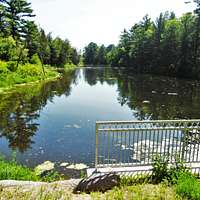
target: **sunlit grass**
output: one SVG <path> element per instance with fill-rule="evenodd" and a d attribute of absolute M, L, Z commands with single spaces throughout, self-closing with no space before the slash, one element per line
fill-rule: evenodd
<path fill-rule="evenodd" d="M 62 176 L 61 175 L 54 171 L 53 171 L 45 176 L 41 177 L 33 170 L 35 169 L 31 169 L 27 167 L 17 163 L 16 162 L 15 160 L 9 161 L 4 160 L 3 156 L 0 156 L 0 180 L 10 180 L 35 181 L 39 181 L 50 182 L 55 181 L 62 180 Z"/>
<path fill-rule="evenodd" d="M 59 74 L 57 72 L 49 68 L 45 67 L 45 73 L 43 73 L 42 66 L 30 64 L 28 63 L 24 65 L 19 65 L 17 69 L 13 71 L 10 71 L 9 68 L 9 64 L 5 62 L 1 61 L 0 62 L 0 87 L 10 87 L 16 84 L 28 83 L 46 79 L 54 77 L 55 77 Z"/>

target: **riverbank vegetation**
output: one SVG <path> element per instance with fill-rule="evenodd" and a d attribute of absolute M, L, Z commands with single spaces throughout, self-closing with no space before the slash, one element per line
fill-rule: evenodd
<path fill-rule="evenodd" d="M 41 176 L 37 171 L 35 167 L 35 169 L 31 169 L 26 166 L 21 165 L 16 162 L 15 154 L 12 155 L 14 155 L 12 159 L 12 160 L 9 161 L 4 159 L 4 158 L 1 154 L 0 157 L 0 180 L 11 180 L 30 181 L 41 181 L 50 182 L 60 180 L 62 179 L 60 175 L 55 171 L 48 171 L 43 175 Z"/>
<path fill-rule="evenodd" d="M 163 199 L 172 200 L 179 200 L 183 199 L 198 200 L 200 199 L 200 182 L 198 178 L 190 173 L 187 168 L 186 168 L 180 162 L 170 167 L 166 159 L 164 162 L 161 158 L 157 157 L 154 162 L 152 175 L 141 175 L 130 177 L 123 177 L 120 182 L 120 186 L 112 189 L 103 193 L 101 192 L 92 192 L 89 194 L 81 193 L 83 194 L 74 194 L 73 191 L 72 182 L 59 182 L 48 184 L 43 185 L 39 184 L 35 184 L 34 186 L 22 186 L 24 185 L 13 187 L 1 187 L 0 194 L 1 198 L 6 199 L 75 199 L 92 199 L 96 200 L 101 199 L 107 199 L 112 200 L 116 199 L 121 200 L 125 199 L 130 200 L 135 199 L 137 200 L 142 199 L 159 200 Z M 19 165 L 14 161 L 7 162 L 0 158 L 0 179 L 30 180 L 39 181 L 50 181 L 57 180 L 55 176 L 51 176 L 47 179 L 42 179 L 36 175 L 34 171 L 29 169 L 26 167 Z"/>
<path fill-rule="evenodd" d="M 53 78 L 59 75 L 58 74 L 55 70 L 54 70 L 45 67 L 43 72 L 41 65 L 27 63 L 25 64 L 19 64 L 19 65 L 16 70 L 11 69 L 16 67 L 16 64 L 17 63 L 0 61 L 0 87 L 8 88 L 11 87 L 16 84 L 28 83 L 46 79 L 49 78 Z"/>
<path fill-rule="evenodd" d="M 140 22 L 135 24 L 128 30 L 124 30 L 121 34 L 119 43 L 117 46 L 113 45 L 106 47 L 104 45 L 100 46 L 92 42 L 85 48 L 83 57 L 85 65 L 109 65 L 115 67 L 127 67 L 129 71 L 143 73 L 150 73 L 174 76 L 200 79 L 200 5 L 200 1 L 196 1 L 197 7 L 193 13 L 184 13 L 181 17 L 177 17 L 173 12 L 169 12 L 161 13 L 154 22 L 147 14 Z"/>
<path fill-rule="evenodd" d="M 33 19 L 35 16 L 33 9 L 31 7 L 31 3 L 28 3 L 27 0 L 1 0 L 0 3 L 0 87 L 5 87 L 10 86 L 16 84 L 25 83 L 48 78 L 50 77 L 54 77 L 58 74 L 49 67 L 50 66 L 58 68 L 66 68 L 77 65 L 79 62 L 80 56 L 76 49 L 71 46 L 70 42 L 66 39 L 64 40 L 59 37 L 53 38 L 51 33 L 46 34 L 44 30 L 36 25 Z"/>

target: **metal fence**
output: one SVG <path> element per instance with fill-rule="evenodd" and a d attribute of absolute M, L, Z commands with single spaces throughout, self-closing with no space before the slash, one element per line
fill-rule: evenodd
<path fill-rule="evenodd" d="M 131 167 L 144 166 L 151 166 L 155 156 L 158 155 L 164 158 L 168 158 L 169 163 L 174 163 L 179 159 L 194 169 L 200 169 L 200 120 L 157 120 L 155 121 L 120 121 L 96 122 L 96 150 L 95 167 L 97 171 L 99 168 L 118 167 Z"/>

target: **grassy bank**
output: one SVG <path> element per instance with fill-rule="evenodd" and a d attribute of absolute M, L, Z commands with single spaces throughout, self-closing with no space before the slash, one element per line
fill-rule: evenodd
<path fill-rule="evenodd" d="M 40 179 L 33 170 L 30 169 L 24 166 L 18 164 L 14 161 L 9 161 L 11 162 L 5 161 L 1 156 L 0 161 L 0 180 L 26 180 L 39 181 Z"/>
<path fill-rule="evenodd" d="M 83 194 L 73 194 L 72 190 L 66 188 L 66 185 L 62 185 L 62 183 L 48 184 L 44 186 L 33 187 L 27 188 L 22 187 L 6 188 L 2 188 L 0 191 L 0 195 L 2 199 L 14 199 L 16 200 L 21 199 L 25 200 L 34 199 L 40 199 L 47 200 L 52 199 L 56 200 L 63 199 L 80 199 L 85 200 L 83 199 L 92 200 L 199 200 L 199 187 L 195 184 L 199 184 L 198 179 L 192 182 L 190 177 L 186 182 L 183 178 L 178 180 L 182 183 L 178 183 L 175 185 L 169 185 L 163 182 L 159 184 L 144 183 L 142 184 L 136 183 L 135 185 L 127 186 L 129 185 L 124 185 L 115 188 L 104 193 L 98 192 L 93 193 L 89 194 L 81 193 Z M 190 183 L 191 184 L 186 186 L 188 187 L 182 186 Z"/>
<path fill-rule="evenodd" d="M 1 199 L 22 199 L 26 200 L 31 199 L 87 199 L 101 200 L 99 199 L 112 200 L 125 200 L 139 200 L 143 199 L 156 200 L 164 200 L 162 199 L 171 200 L 200 200 L 200 183 L 199 179 L 190 173 L 186 171 L 176 171 L 171 177 L 158 173 L 162 176 L 157 178 L 160 182 L 156 183 L 152 176 L 146 176 L 142 175 L 140 178 L 132 177 L 125 177 L 121 179 L 120 186 L 108 191 L 103 193 L 99 192 L 95 192 L 88 194 L 83 193 L 81 194 L 73 194 L 73 189 L 68 187 L 65 183 L 61 182 L 51 183 L 43 185 L 33 186 L 28 187 L 26 186 L 7 187 L 7 188 L 0 187 L 0 195 Z M 0 180 L 22 180 L 41 181 L 45 181 L 49 182 L 59 180 L 59 178 L 51 175 L 42 178 L 37 175 L 35 171 L 28 168 L 24 166 L 18 164 L 14 161 L 6 161 L 2 158 L 0 158 Z M 159 170 L 159 172 L 163 171 L 162 166 Z"/>
<path fill-rule="evenodd" d="M 61 175 L 60 175 L 55 171 L 51 171 L 47 172 L 44 176 L 40 176 L 37 171 L 36 169 L 31 169 L 16 162 L 14 158 L 10 161 L 5 160 L 3 156 L 0 156 L 0 180 L 10 180 L 29 181 L 39 181 L 50 182 L 60 180 L 62 179 Z"/>
<path fill-rule="evenodd" d="M 28 63 L 23 65 L 19 65 L 17 69 L 16 66 L 16 64 L 17 63 L 0 61 L 0 88 L 9 88 L 15 85 L 20 84 L 28 83 L 38 81 L 56 77 L 57 75 L 58 77 L 58 72 L 50 68 L 46 67 L 44 69 L 44 73 L 42 67 L 42 66 L 31 64 Z"/>
<path fill-rule="evenodd" d="M 83 200 L 181 200 L 181 198 L 177 195 L 175 191 L 172 187 L 168 187 L 162 184 L 158 185 L 147 184 L 143 185 L 138 185 L 120 188 L 116 188 L 112 190 L 105 193 L 80 194 L 74 194 L 68 189 L 58 184 L 56 185 L 41 186 L 43 187 L 25 189 L 20 187 L 16 188 L 6 188 L 1 190 L 0 193 L 1 198 L 7 200 L 11 199 L 20 200 L 39 199 L 48 200 L 61 200 L 59 199 L 68 200 L 78 199 Z"/>

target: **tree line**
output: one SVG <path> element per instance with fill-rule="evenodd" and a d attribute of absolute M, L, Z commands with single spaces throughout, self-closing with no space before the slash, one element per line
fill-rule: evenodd
<path fill-rule="evenodd" d="M 94 42 L 85 47 L 83 57 L 84 63 L 93 65 L 106 64 L 117 67 L 126 67 L 134 72 L 145 73 L 154 73 L 166 75 L 185 77 L 200 78 L 200 0 L 194 0 L 197 6 L 193 13 L 185 13 L 180 17 L 176 17 L 175 13 L 169 12 L 161 13 L 155 21 L 152 21 L 150 17 L 147 15 L 138 23 L 137 23 L 128 30 L 124 30 L 120 36 L 120 40 L 117 46 L 111 45 L 107 47 L 102 46 L 98 47 Z"/>
<path fill-rule="evenodd" d="M 71 64 L 78 65 L 80 58 L 80 56 L 76 49 L 71 46 L 70 42 L 66 39 L 64 40 L 59 37 L 53 38 L 51 33 L 46 34 L 44 30 L 36 25 L 33 19 L 35 16 L 31 7 L 31 3 L 27 2 L 27 0 L 0 0 L 0 60 L 17 62 L 16 64 L 29 62 L 35 64 L 39 63 L 59 67 L 63 67 L 67 64 Z"/>

